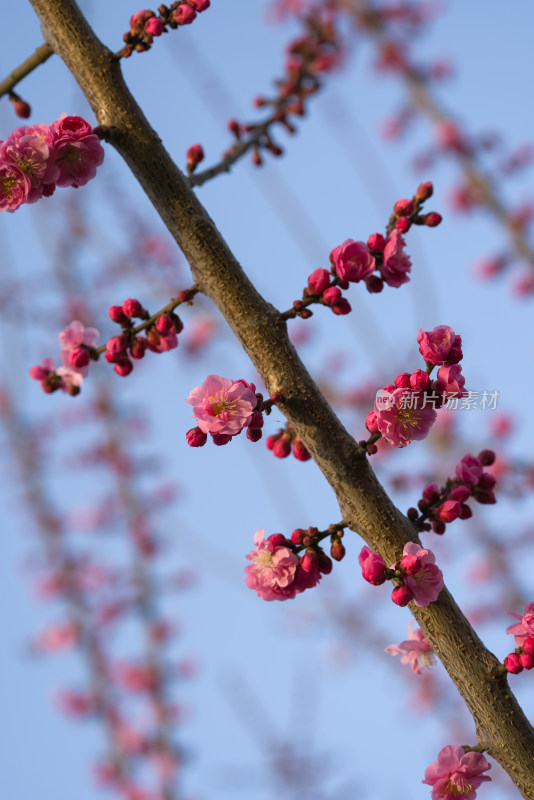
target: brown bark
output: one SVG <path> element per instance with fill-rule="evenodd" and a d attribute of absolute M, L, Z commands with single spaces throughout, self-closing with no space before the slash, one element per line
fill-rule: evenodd
<path fill-rule="evenodd" d="M 397 510 L 379 483 L 361 449 L 340 423 L 313 381 L 287 338 L 286 325 L 279 312 L 260 296 L 243 271 L 214 224 L 133 99 L 122 78 L 120 67 L 110 51 L 99 42 L 72 0 L 30 0 L 41 21 L 45 38 L 67 65 L 87 97 L 101 126 L 107 128 L 109 139 L 126 161 L 188 260 L 197 286 L 217 304 L 261 375 L 269 392 L 280 391 L 286 400 L 280 406 L 336 493 L 344 521 L 390 564 L 399 558 L 405 542 L 419 540 L 410 522 Z M 456 685 L 475 720 L 479 742 L 503 766 L 525 798 L 534 798 L 534 732 L 509 688 L 503 669 L 493 654 L 485 648 L 446 589 L 435 602 L 425 609 L 411 608 Z"/>

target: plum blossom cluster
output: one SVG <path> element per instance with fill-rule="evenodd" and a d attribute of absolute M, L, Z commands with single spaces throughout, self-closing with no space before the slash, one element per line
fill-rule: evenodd
<path fill-rule="evenodd" d="M 444 587 L 443 574 L 435 563 L 435 557 L 431 550 L 421 548 L 419 544 L 410 541 L 404 547 L 402 556 L 399 562 L 388 568 L 381 556 L 366 546 L 363 547 L 358 558 L 363 578 L 373 585 L 378 586 L 383 584 L 387 580 L 392 580 L 395 585 L 392 591 L 391 600 L 399 606 L 405 606 L 412 600 L 418 607 L 424 607 L 435 601 Z"/>
<path fill-rule="evenodd" d="M 367 415 L 366 426 L 371 435 L 369 440 L 360 442 L 361 446 L 366 448 L 369 454 L 376 452 L 375 441 L 382 435 L 391 446 L 403 447 L 415 440 L 421 440 L 427 436 L 436 419 L 436 408 L 441 408 L 451 399 L 464 396 L 465 379 L 458 362 L 462 359 L 461 338 L 449 326 L 441 325 L 429 332 L 419 331 L 417 339 L 420 351 L 426 363 L 426 371 L 418 369 L 411 373 L 400 373 L 396 378 L 394 384 L 385 387 L 377 392 L 373 411 Z M 440 365 L 436 378 L 433 382 L 430 377 L 434 367 Z"/>
<path fill-rule="evenodd" d="M 471 497 L 480 504 L 496 504 L 494 489 L 497 480 L 491 473 L 484 470 L 495 462 L 495 452 L 485 449 L 476 456 L 467 453 L 456 466 L 456 477 L 447 479 L 445 486 L 439 488 L 436 483 L 430 483 L 423 490 L 422 497 L 418 502 L 419 514 L 416 508 L 408 508 L 407 516 L 420 531 L 431 531 L 440 535 L 445 532 L 446 524 L 458 519 L 469 519 L 473 512 L 467 502 Z"/>
<path fill-rule="evenodd" d="M 398 644 L 389 645 L 385 648 L 385 652 L 393 656 L 401 655 L 401 664 L 410 664 L 412 671 L 416 674 L 420 674 L 423 669 L 431 667 L 434 662 L 434 650 L 421 629 L 413 630 L 413 620 L 409 623 L 408 632 L 408 638 Z"/>
<path fill-rule="evenodd" d="M 288 423 L 284 428 L 280 430 L 275 434 L 269 436 L 266 441 L 267 448 L 272 451 L 273 455 L 280 459 L 286 458 L 292 453 L 296 459 L 303 462 L 309 460 L 311 456 L 300 438 L 296 434 L 292 426 Z"/>
<path fill-rule="evenodd" d="M 167 28 L 175 29 L 181 26 L 191 24 L 195 19 L 197 15 L 211 6 L 210 0 L 180 0 L 180 2 L 174 2 L 168 7 L 162 4 L 158 8 L 158 14 L 148 9 L 138 11 L 130 18 L 130 30 L 123 35 L 124 46 L 118 55 L 125 58 L 130 57 L 133 52 L 144 52 L 150 49 L 153 43 L 153 39 L 158 37 L 167 32 Z"/>
<path fill-rule="evenodd" d="M 296 529 L 289 540 L 280 533 L 273 534 L 265 539 L 264 530 L 257 531 L 254 537 L 255 548 L 246 556 L 252 563 L 245 568 L 247 586 L 256 591 L 257 595 L 266 601 L 292 599 L 298 594 L 317 585 L 323 574 L 329 574 L 332 570 L 333 564 L 332 559 L 339 561 L 343 559 L 346 551 L 342 542 L 344 523 L 330 525 L 327 530 L 321 532 L 316 528 Z M 330 558 L 320 545 L 321 540 L 330 537 Z"/>
<path fill-rule="evenodd" d="M 434 193 L 432 183 L 428 182 L 420 185 L 412 199 L 401 199 L 396 202 L 386 230 L 386 237 L 379 233 L 372 234 L 366 242 L 349 239 L 333 249 L 330 254 L 330 270 L 320 268 L 311 273 L 301 299 L 293 302 L 293 307 L 284 313 L 285 319 L 298 316 L 306 319 L 313 315 L 309 305 L 318 303 L 329 307 L 335 315 L 350 314 L 351 306 L 340 290 L 347 290 L 351 283 L 363 282 L 370 293 L 380 293 L 386 285 L 397 288 L 409 281 L 412 264 L 409 256 L 405 251 L 405 241 L 402 234 L 407 232 L 412 224 L 434 227 L 441 221 L 441 216 L 434 212 L 424 215 L 420 213 L 424 202 Z"/>
<path fill-rule="evenodd" d="M 51 358 L 45 358 L 41 365 L 31 367 L 29 371 L 30 377 L 39 381 L 42 389 L 46 393 L 52 393 L 60 389 L 72 396 L 79 394 L 82 381 L 88 374 L 90 362 L 98 357 L 95 347 L 99 334 L 98 330 L 94 328 L 86 328 L 79 320 L 73 320 L 58 336 L 62 348 L 60 352 L 61 366 L 56 368 Z"/>
<path fill-rule="evenodd" d="M 534 603 L 530 603 L 525 607 L 524 616 L 511 612 L 518 622 L 508 627 L 506 633 L 514 635 L 515 642 L 517 646 L 515 650 L 508 655 L 504 660 L 504 665 L 507 671 L 513 674 L 517 674 L 523 671 L 523 669 L 529 670 L 534 667 Z"/>
<path fill-rule="evenodd" d="M 33 203 L 42 198 L 51 196 L 57 187 L 82 187 L 96 175 L 96 169 L 103 163 L 104 151 L 97 136 L 89 123 L 79 116 L 68 116 L 64 113 L 49 126 L 43 123 L 30 126 L 21 126 L 11 133 L 5 141 L 0 142 L 0 211 L 15 212 L 23 203 Z"/>
<path fill-rule="evenodd" d="M 209 433 L 215 445 L 224 445 L 230 442 L 233 437 L 239 435 L 243 429 L 247 428 L 247 438 L 254 442 L 262 438 L 262 428 L 264 423 L 263 412 L 269 414 L 273 404 L 282 398 L 277 394 L 265 402 L 261 393 L 256 393 L 255 385 L 242 379 L 235 381 L 216 375 L 209 375 L 202 384 L 191 391 L 186 402 L 193 406 L 193 416 L 197 418 L 198 425 L 186 433 L 187 443 L 193 447 L 202 447 L 206 442 Z"/>
<path fill-rule="evenodd" d="M 151 316 L 136 298 L 128 298 L 120 305 L 111 306 L 108 312 L 110 319 L 121 326 L 121 333 L 110 338 L 105 345 L 95 348 L 98 332 L 95 328 L 87 328 L 79 321 L 74 321 L 58 336 L 63 347 L 60 354 L 63 365 L 56 369 L 52 359 L 46 358 L 40 365 L 30 368 L 29 373 L 32 378 L 39 381 L 44 392 L 51 393 L 60 389 L 73 396 L 79 394 L 82 381 L 87 376 L 90 362 L 99 360 L 101 355 L 114 366 L 114 370 L 120 377 L 125 377 L 133 371 L 133 360 L 142 359 L 147 351 L 162 353 L 174 349 L 178 346 L 177 334 L 182 331 L 184 325 L 174 310 L 182 303 L 191 303 L 198 290 L 194 287 L 183 291 L 163 309 Z M 134 324 L 134 319 L 144 320 L 139 324 Z"/>
<path fill-rule="evenodd" d="M 218 164 L 192 177 L 191 185 L 200 185 L 211 178 L 230 169 L 232 165 L 248 152 L 252 152 L 252 161 L 257 167 L 263 164 L 262 153 L 267 152 L 274 156 L 282 156 L 282 147 L 273 139 L 272 130 L 274 126 L 282 126 L 289 134 L 294 134 L 296 130 L 294 119 L 306 115 L 306 101 L 321 88 L 321 76 L 337 67 L 341 58 L 342 48 L 337 31 L 334 26 L 332 13 L 328 9 L 313 8 L 298 21 L 304 26 L 304 33 L 288 45 L 284 76 L 276 81 L 276 93 L 271 97 L 259 96 L 254 99 L 254 107 L 269 109 L 268 115 L 262 122 L 243 124 L 234 119 L 229 120 L 227 126 L 234 139 L 233 145 L 226 151 Z"/>
<path fill-rule="evenodd" d="M 423 783 L 433 787 L 431 795 L 432 800 L 457 800 L 461 798 L 468 800 L 476 800 L 476 791 L 482 783 L 492 780 L 489 776 L 483 774 L 492 767 L 482 753 L 459 746 L 446 745 L 438 755 L 438 759 L 427 767 Z"/>

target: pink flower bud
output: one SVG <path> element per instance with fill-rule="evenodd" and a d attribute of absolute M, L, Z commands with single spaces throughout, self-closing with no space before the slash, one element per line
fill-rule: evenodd
<path fill-rule="evenodd" d="M 519 656 L 519 660 L 521 665 L 524 669 L 529 670 L 534 666 L 534 659 L 532 655 L 524 653 Z"/>
<path fill-rule="evenodd" d="M 199 13 L 205 10 L 210 7 L 210 0 L 188 0 L 189 4 Z"/>
<path fill-rule="evenodd" d="M 532 637 L 528 637 L 524 640 L 523 644 L 523 648 L 524 652 L 530 655 L 534 655 L 534 638 Z"/>
<path fill-rule="evenodd" d="M 108 311 L 109 316 L 112 321 L 118 324 L 122 324 L 128 321 L 128 317 L 124 313 L 122 306 L 116 305 L 111 305 Z"/>
<path fill-rule="evenodd" d="M 427 503 L 431 503 L 436 501 L 440 497 L 439 486 L 435 483 L 429 483 L 423 490 L 423 498 Z"/>
<path fill-rule="evenodd" d="M 331 547 L 330 553 L 332 558 L 337 561 L 341 561 L 344 557 L 346 553 L 345 548 L 341 540 L 338 538 L 332 542 Z"/>
<path fill-rule="evenodd" d="M 246 438 L 253 442 L 259 441 L 263 437 L 263 433 L 261 429 L 257 428 L 247 427 Z"/>
<path fill-rule="evenodd" d="M 415 209 L 413 200 L 409 199 L 400 199 L 395 203 L 394 208 L 394 212 L 397 216 L 402 217 L 408 217 L 412 215 Z"/>
<path fill-rule="evenodd" d="M 333 564 L 331 559 L 322 551 L 320 550 L 318 554 L 317 566 L 320 572 L 324 574 L 330 574 L 333 568 Z"/>
<path fill-rule="evenodd" d="M 468 485 L 475 486 L 481 477 L 483 471 L 482 466 L 478 458 L 470 454 L 464 456 L 456 467 L 456 474 L 459 480 Z"/>
<path fill-rule="evenodd" d="M 523 667 L 520 662 L 519 656 L 515 653 L 511 653 L 504 659 L 504 665 L 508 672 L 513 674 L 517 674 L 523 671 Z"/>
<path fill-rule="evenodd" d="M 351 312 L 352 308 L 350 304 L 347 299 L 342 297 L 338 302 L 331 306 L 333 313 L 337 315 L 345 315 Z"/>
<path fill-rule="evenodd" d="M 361 549 L 358 559 L 359 564 L 362 570 L 362 575 L 364 579 L 373 585 L 377 586 L 383 584 L 386 579 L 386 566 L 384 561 L 381 556 L 376 553 L 366 546 Z"/>
<path fill-rule="evenodd" d="M 373 411 L 367 415 L 366 420 L 366 426 L 367 430 L 371 433 L 376 433 L 378 430 L 378 423 L 376 413 Z"/>
<path fill-rule="evenodd" d="M 188 148 L 186 155 L 188 169 L 193 170 L 204 158 L 204 151 L 202 145 L 198 144 L 195 144 Z M 182 9 L 184 6 L 180 6 Z M 190 8 L 186 6 L 185 7 Z"/>
<path fill-rule="evenodd" d="M 330 273 L 325 269 L 318 268 L 308 277 L 308 287 L 307 287 L 309 294 L 316 295 L 322 294 L 324 290 L 328 288 L 330 284 Z"/>
<path fill-rule="evenodd" d="M 200 447 L 205 445 L 207 440 L 207 434 L 201 431 L 199 427 L 195 427 L 186 432 L 186 436 L 187 444 L 192 447 Z"/>
<path fill-rule="evenodd" d="M 408 575 L 413 575 L 421 571 L 422 567 L 421 561 L 417 556 L 413 555 L 404 555 L 401 560 L 399 566 L 402 572 Z"/>
<path fill-rule="evenodd" d="M 86 349 L 82 347 L 78 347 L 70 352 L 68 358 L 69 366 L 76 370 L 82 369 L 87 366 L 90 362 L 90 357 L 89 353 Z"/>
<path fill-rule="evenodd" d="M 291 443 L 289 437 L 285 435 L 281 435 L 274 444 L 272 448 L 273 453 L 276 457 L 281 459 L 288 457 L 291 451 Z"/>
<path fill-rule="evenodd" d="M 430 378 L 428 374 L 424 371 L 418 368 L 410 377 L 410 385 L 414 390 L 421 391 L 425 391 L 429 387 L 430 383 Z"/>
<path fill-rule="evenodd" d="M 326 289 L 323 294 L 323 299 L 325 304 L 332 306 L 340 301 L 341 297 L 342 297 L 340 289 L 335 286 Z"/>
<path fill-rule="evenodd" d="M 271 534 L 266 540 L 271 543 L 274 547 L 287 547 L 287 541 L 285 536 L 279 533 Z"/>
<path fill-rule="evenodd" d="M 122 309 L 124 313 L 127 317 L 145 318 L 144 317 L 148 316 L 147 312 L 142 306 L 137 299 L 129 298 L 123 302 Z"/>
<path fill-rule="evenodd" d="M 154 16 L 154 17 L 149 18 L 145 24 L 145 31 L 149 36 L 158 37 L 163 34 L 163 25 L 162 20 L 158 17 Z"/>
<path fill-rule="evenodd" d="M 372 275 L 365 280 L 367 290 L 371 293 L 379 293 L 383 290 L 384 286 L 384 282 L 378 275 Z"/>
<path fill-rule="evenodd" d="M 428 181 L 420 184 L 417 190 L 415 195 L 416 199 L 422 202 L 430 198 L 433 194 L 433 186 L 432 182 Z"/>
<path fill-rule="evenodd" d="M 277 404 L 283 401 L 283 397 L 281 392 L 277 391 L 274 391 L 270 396 L 270 398 L 274 404 Z"/>
<path fill-rule="evenodd" d="M 297 437 L 294 441 L 293 446 L 293 454 L 296 459 L 302 462 L 309 460 L 312 457 L 305 447 L 300 438 Z"/>
<path fill-rule="evenodd" d="M 401 233 L 407 233 L 411 226 L 411 220 L 407 217 L 400 217 L 395 226 L 395 229 Z"/>
<path fill-rule="evenodd" d="M 435 212 L 429 212 L 424 218 L 424 222 L 425 226 L 433 228 L 438 226 L 442 221 L 442 217 L 439 213 Z"/>
<path fill-rule="evenodd" d="M 455 500 L 464 503 L 471 495 L 471 491 L 466 485 L 461 485 L 457 486 L 450 491 L 448 495 L 448 500 Z"/>
<path fill-rule="evenodd" d="M 410 388 L 411 384 L 410 379 L 411 377 L 409 373 L 401 373 L 396 376 L 395 381 L 395 387 L 400 388 Z"/>
<path fill-rule="evenodd" d="M 156 327 L 159 332 L 163 334 L 166 334 L 174 330 L 174 325 L 172 319 L 168 315 L 164 314 L 156 319 Z"/>
<path fill-rule="evenodd" d="M 306 532 L 302 529 L 296 529 L 292 532 L 291 537 L 291 539 L 294 544 L 298 545 L 302 544 L 304 536 L 306 535 Z"/>
<path fill-rule="evenodd" d="M 133 341 L 130 347 L 130 354 L 132 358 L 139 359 L 143 358 L 148 345 L 147 339 L 140 337 L 136 337 Z"/>
<path fill-rule="evenodd" d="M 403 586 L 398 586 L 393 589 L 391 597 L 392 601 L 399 606 L 403 607 L 407 605 L 412 599 L 412 595 L 410 591 L 407 586 L 401 585 Z"/>
<path fill-rule="evenodd" d="M 188 5 L 183 2 L 174 12 L 174 21 L 179 25 L 186 25 L 192 23 L 196 17 L 196 11 Z"/>
<path fill-rule="evenodd" d="M 316 551 L 312 549 L 307 549 L 306 552 L 299 562 L 303 570 L 308 573 L 313 571 L 318 565 L 318 555 Z"/>
<path fill-rule="evenodd" d="M 448 500 L 441 505 L 438 510 L 438 515 L 441 521 L 446 523 L 451 522 L 458 518 L 460 514 L 461 509 L 459 501 L 454 501 Z"/>
<path fill-rule="evenodd" d="M 131 373 L 133 369 L 133 365 L 130 359 L 126 356 L 119 356 L 120 360 L 116 361 L 114 365 L 114 369 L 117 374 L 122 377 L 125 377 Z"/>
<path fill-rule="evenodd" d="M 31 106 L 25 101 L 20 98 L 18 98 L 13 101 L 12 100 L 15 113 L 18 117 L 24 119 L 28 118 L 31 114 Z"/>
<path fill-rule="evenodd" d="M 213 443 L 218 446 L 223 446 L 230 442 L 232 438 L 231 434 L 214 433 L 211 434 Z"/>
<path fill-rule="evenodd" d="M 125 352 L 128 343 L 127 338 L 123 335 L 115 336 L 110 338 L 106 344 L 106 358 L 108 354 L 115 358 L 121 355 Z"/>
<path fill-rule="evenodd" d="M 370 251 L 379 252 L 383 251 L 385 244 L 385 237 L 381 234 L 375 233 L 370 235 L 367 241 L 367 245 Z"/>

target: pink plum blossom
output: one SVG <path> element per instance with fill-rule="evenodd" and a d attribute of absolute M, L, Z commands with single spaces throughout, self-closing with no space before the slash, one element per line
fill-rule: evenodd
<path fill-rule="evenodd" d="M 264 530 L 258 530 L 254 537 L 255 548 L 248 554 L 247 559 L 253 563 L 245 568 L 247 586 L 257 592 L 258 596 L 267 601 L 276 600 L 283 600 L 295 597 L 297 590 L 295 580 L 299 563 L 298 556 L 288 547 L 281 544 L 277 533 L 264 539 Z"/>
<path fill-rule="evenodd" d="M 476 796 L 476 790 L 482 782 L 491 781 L 490 777 L 482 774 L 492 767 L 481 753 L 470 751 L 465 753 L 463 747 L 448 745 L 439 752 L 437 760 L 427 767 L 423 783 L 433 787 L 431 795 L 432 800 L 457 800 L 461 797 L 465 800 L 473 800 Z"/>
<path fill-rule="evenodd" d="M 27 175 L 16 165 L 9 163 L 0 163 L 0 211 L 7 211 L 12 213 L 27 201 L 28 195 L 31 189 L 31 182 Z"/>
<path fill-rule="evenodd" d="M 385 652 L 393 656 L 401 655 L 401 664 L 410 664 L 412 671 L 416 674 L 420 674 L 423 669 L 431 667 L 434 662 L 434 652 L 432 647 L 421 629 L 413 630 L 414 621 L 410 621 L 408 631 L 408 638 L 398 644 L 393 644 L 386 647 Z"/>
<path fill-rule="evenodd" d="M 381 399 L 385 398 L 388 402 L 379 402 L 378 397 L 375 401 L 374 408 L 377 428 L 390 445 L 396 447 L 404 447 L 414 440 L 420 440 L 425 438 L 436 419 L 436 412 L 431 404 L 425 404 L 425 393 L 396 388 L 389 392 L 389 398 L 383 394 L 388 391 L 388 387 L 383 391 Z"/>
<path fill-rule="evenodd" d="M 439 393 L 445 395 L 452 395 L 458 397 L 466 396 L 468 392 L 464 391 L 465 382 L 465 378 L 462 374 L 461 368 L 458 364 L 454 364 L 440 367 L 437 374 L 436 388 Z"/>
<path fill-rule="evenodd" d="M 62 137 L 55 142 L 57 156 L 56 163 L 60 171 L 57 185 L 61 187 L 71 186 L 77 188 L 86 184 L 95 177 L 97 167 L 101 165 L 104 159 L 104 151 L 98 138 L 94 133 L 79 139 L 74 139 L 67 137 Z"/>
<path fill-rule="evenodd" d="M 72 379 L 72 375 L 77 373 L 82 377 L 87 377 L 90 362 L 89 353 L 83 346 L 93 348 L 96 344 L 100 332 L 96 328 L 85 327 L 79 320 L 74 320 L 67 328 L 60 333 L 58 337 L 64 348 L 59 352 L 63 366 L 57 372 L 70 382 L 77 386 L 81 384 Z"/>
<path fill-rule="evenodd" d="M 451 327 L 444 325 L 439 325 L 429 332 L 424 332 L 421 328 L 418 333 L 417 340 L 421 354 L 427 363 L 435 365 L 453 364 L 457 364 L 463 357 L 461 348 L 462 344 L 461 337 L 455 334 Z"/>
<path fill-rule="evenodd" d="M 531 602 L 525 607 L 525 611 L 523 617 L 513 612 L 510 612 L 519 622 L 512 625 L 507 628 L 506 633 L 514 635 L 515 642 L 517 646 L 522 646 L 527 638 L 534 637 L 534 602 Z"/>
<path fill-rule="evenodd" d="M 22 126 L 14 131 L 0 147 L 0 162 L 17 166 L 27 177 L 31 185 L 26 201 L 32 203 L 41 198 L 46 184 L 53 184 L 59 176 L 59 169 L 55 163 L 55 152 L 50 134 L 41 130 L 44 126 L 32 126 L 37 130 L 31 133 L 32 127 Z"/>
<path fill-rule="evenodd" d="M 403 556 L 410 555 L 416 556 L 419 560 L 421 564 L 421 569 L 415 573 L 404 575 L 404 585 L 410 590 L 415 606 L 424 607 L 435 601 L 444 587 L 443 575 L 441 571 L 435 563 L 435 557 L 431 550 L 421 548 L 419 544 L 412 542 L 408 542 L 404 547 L 403 552 Z"/>
<path fill-rule="evenodd" d="M 228 435 L 232 436 L 240 433 L 249 423 L 257 403 L 254 386 L 240 381 L 234 381 L 215 375 L 209 375 L 201 386 L 195 387 L 190 393 L 186 402 L 193 406 L 193 414 L 198 420 L 198 426 L 204 433 Z"/>
<path fill-rule="evenodd" d="M 330 259 L 338 276 L 343 280 L 354 282 L 358 282 L 370 276 L 375 270 L 375 260 L 369 251 L 367 244 L 361 241 L 356 241 L 349 239 L 339 246 L 333 249 L 330 255 Z"/>
<path fill-rule="evenodd" d="M 478 484 L 483 472 L 483 468 L 479 459 L 471 454 L 466 454 L 461 460 L 456 467 L 456 474 L 459 480 L 470 486 L 474 486 Z"/>
<path fill-rule="evenodd" d="M 362 571 L 362 575 L 364 579 L 373 585 L 377 586 L 383 584 L 386 579 L 386 565 L 382 557 L 365 545 L 358 556 L 358 561 Z"/>
<path fill-rule="evenodd" d="M 387 238 L 384 248 L 383 255 L 383 263 L 381 269 L 381 273 L 384 280 L 388 285 L 397 288 L 409 281 L 410 277 L 408 273 L 411 271 L 411 258 L 404 252 L 405 242 L 400 232 L 395 229 Z"/>

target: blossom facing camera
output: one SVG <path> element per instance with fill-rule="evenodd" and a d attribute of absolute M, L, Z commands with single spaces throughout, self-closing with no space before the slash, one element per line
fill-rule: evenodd
<path fill-rule="evenodd" d="M 197 417 L 200 430 L 207 434 L 237 435 L 248 425 L 257 404 L 254 386 L 240 381 L 234 381 L 215 375 L 209 375 L 201 386 L 195 387 L 190 393 L 186 402 L 193 406 L 193 416 Z"/>
<path fill-rule="evenodd" d="M 431 795 L 432 800 L 457 800 L 461 797 L 465 800 L 474 800 L 476 796 L 476 790 L 482 782 L 490 781 L 491 777 L 483 774 L 492 767 L 481 753 L 470 751 L 465 753 L 463 747 L 448 745 L 439 752 L 437 760 L 427 767 L 423 783 L 433 787 Z"/>

